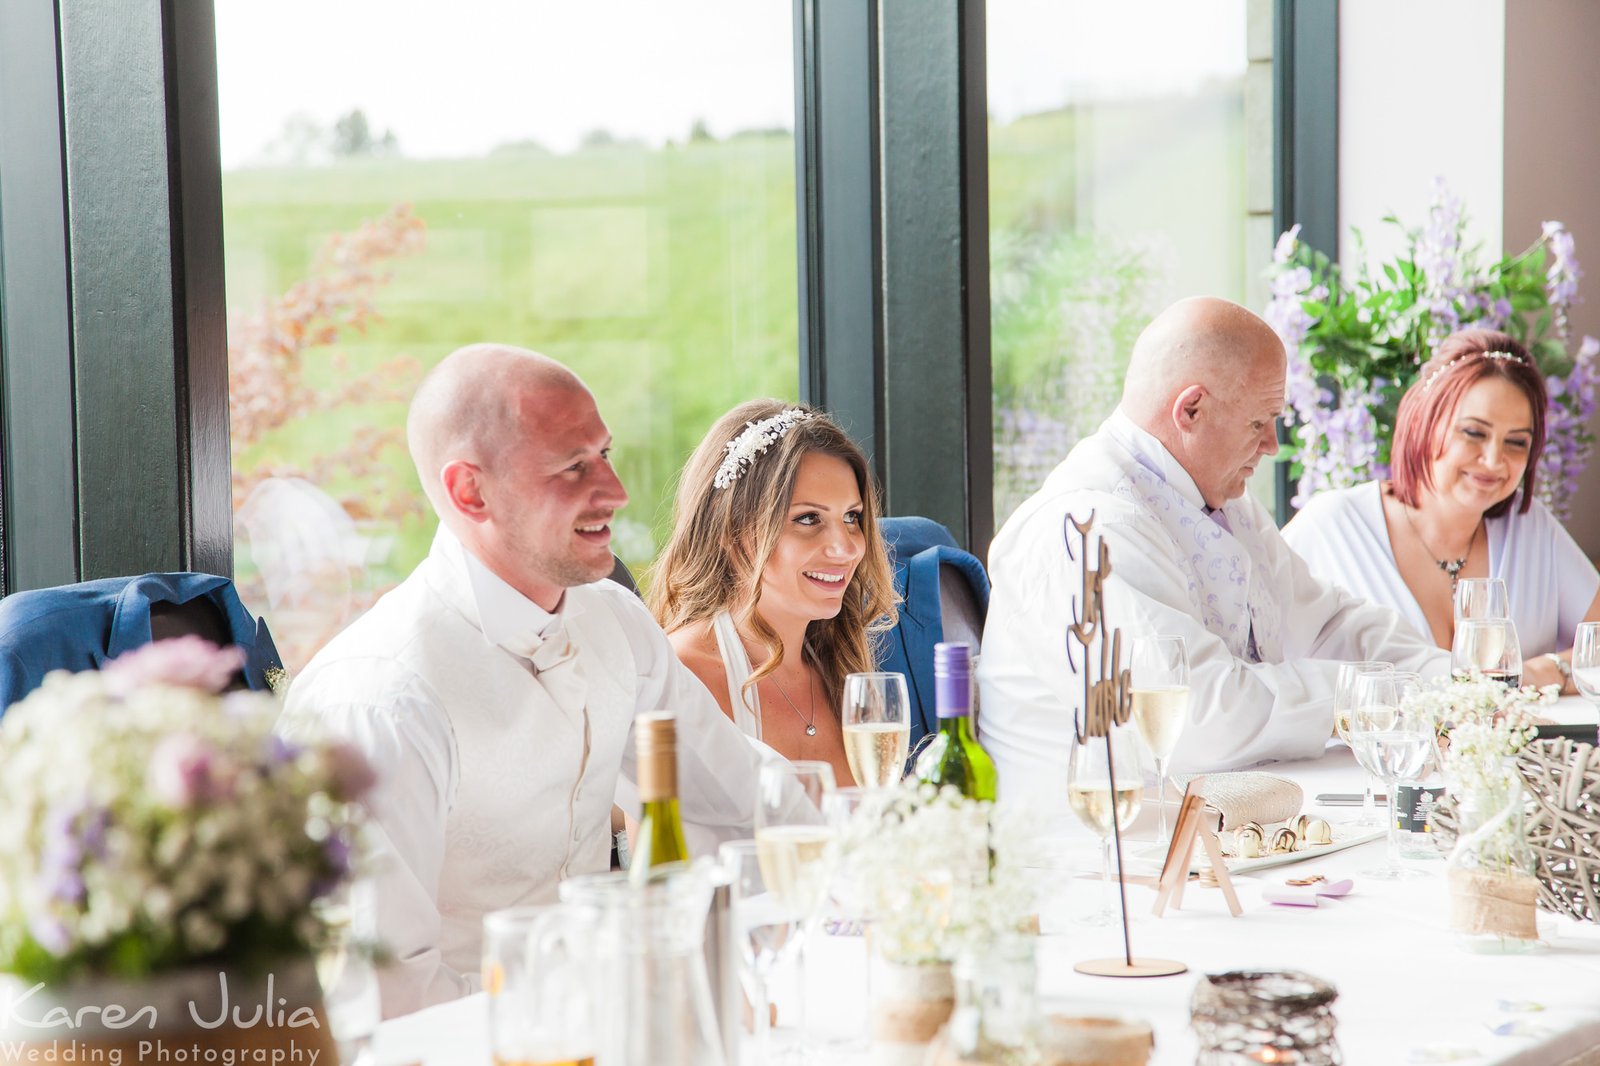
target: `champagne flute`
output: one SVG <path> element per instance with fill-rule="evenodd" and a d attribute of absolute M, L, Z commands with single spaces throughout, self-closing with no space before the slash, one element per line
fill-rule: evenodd
<path fill-rule="evenodd" d="M 1453 594 L 1453 609 L 1454 621 L 1458 623 L 1468 619 L 1503 619 L 1509 617 L 1507 588 L 1503 580 L 1496 578 L 1463 578 L 1458 581 Z"/>
<path fill-rule="evenodd" d="M 906 682 L 903 674 L 886 672 L 849 673 L 844 681 L 842 703 L 842 728 L 845 751 L 851 772 L 860 787 L 881 788 L 897 783 L 904 774 L 909 745 L 910 711 Z"/>
<path fill-rule="evenodd" d="M 1069 759 L 1067 786 L 1069 806 L 1081 822 L 1100 837 L 1102 856 L 1101 909 L 1083 919 L 1084 924 L 1105 925 L 1118 921 L 1109 904 L 1113 818 L 1119 831 L 1130 825 L 1140 809 L 1142 789 L 1138 775 L 1133 730 L 1110 725 L 1108 738 L 1086 737 L 1082 743 L 1072 743 Z M 1112 764 L 1117 768 L 1113 783 Z"/>
<path fill-rule="evenodd" d="M 782 906 L 798 916 L 796 962 L 801 1057 L 807 1053 L 810 1038 L 806 1011 L 805 940 L 820 912 L 827 892 L 834 855 L 834 835 L 823 814 L 824 797 L 836 789 L 831 765 L 816 760 L 769 761 L 760 766 L 754 822 L 758 861 L 766 886 Z"/>
<path fill-rule="evenodd" d="M 1578 625 L 1572 650 L 1571 661 L 1574 683 L 1579 693 L 1600 710 L 1600 622 L 1586 622 Z"/>
<path fill-rule="evenodd" d="M 1451 650 L 1453 674 L 1458 677 L 1482 677 L 1501 681 L 1513 689 L 1521 684 L 1523 658 L 1515 626 L 1508 618 L 1492 619 L 1465 619 L 1457 624 Z"/>
<path fill-rule="evenodd" d="M 719 848 L 718 859 L 729 879 L 732 920 L 739 949 L 739 971 L 742 985 L 753 1009 L 757 1063 L 769 1062 L 771 1034 L 770 980 L 774 967 L 798 946 L 802 916 L 788 907 L 768 888 L 759 857 L 759 846 L 754 839 L 724 842 Z"/>
<path fill-rule="evenodd" d="M 1132 717 L 1139 734 L 1154 758 L 1158 777 L 1158 827 L 1156 841 L 1161 842 L 1167 839 L 1166 790 L 1171 756 L 1186 723 L 1190 692 L 1190 682 L 1185 643 L 1181 637 L 1149 636 L 1137 637 L 1131 642 L 1130 667 Z"/>
<path fill-rule="evenodd" d="M 1380 661 L 1350 661 L 1341 663 L 1337 669 L 1333 705 L 1334 709 L 1335 729 L 1338 737 L 1354 750 L 1349 734 L 1350 715 L 1354 697 L 1354 682 L 1360 674 L 1368 672 L 1391 672 L 1395 669 L 1392 663 Z M 1381 818 L 1377 813 L 1370 771 L 1364 787 L 1362 813 L 1357 825 L 1381 826 Z"/>
<path fill-rule="evenodd" d="M 1385 783 L 1387 796 L 1387 865 L 1365 873 L 1378 879 L 1395 880 L 1421 876 L 1421 872 L 1404 868 L 1400 862 L 1397 809 L 1397 794 L 1400 783 L 1420 780 L 1436 753 L 1436 730 L 1430 717 L 1407 705 L 1422 685 L 1416 674 L 1400 672 L 1378 673 L 1361 673 L 1355 684 L 1355 704 L 1351 714 L 1350 736 L 1353 750 L 1362 764 Z"/>

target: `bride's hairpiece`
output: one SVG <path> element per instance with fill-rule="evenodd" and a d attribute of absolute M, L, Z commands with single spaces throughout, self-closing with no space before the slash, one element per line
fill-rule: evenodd
<path fill-rule="evenodd" d="M 1524 361 L 1521 356 L 1511 352 L 1502 350 L 1490 350 L 1479 352 L 1470 352 L 1456 357 L 1445 363 L 1427 377 L 1423 384 L 1424 391 L 1431 389 L 1434 383 L 1458 364 L 1464 361 L 1476 358 L 1499 360 L 1522 364 Z"/>
<path fill-rule="evenodd" d="M 744 429 L 731 441 L 726 444 L 726 456 L 714 476 L 714 489 L 726 488 L 741 477 L 754 459 L 783 437 L 796 425 L 813 417 L 813 413 L 797 408 L 791 408 L 758 422 L 747 422 Z"/>

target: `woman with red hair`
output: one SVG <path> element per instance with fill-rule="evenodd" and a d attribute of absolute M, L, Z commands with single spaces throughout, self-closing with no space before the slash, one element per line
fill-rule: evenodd
<path fill-rule="evenodd" d="M 1544 445 L 1547 398 L 1542 375 L 1524 347 L 1505 333 L 1466 329 L 1445 338 L 1400 402 L 1391 450 L 1391 479 L 1318 494 L 1284 530 L 1285 539 L 1317 575 L 1368 599 L 1396 609 L 1443 648 L 1450 648 L 1454 634 L 1453 590 L 1461 577 L 1503 578 L 1524 655 L 1524 684 L 1559 684 L 1570 692 L 1570 649 L 1578 622 L 1600 620 L 1600 573 L 1558 521 L 1534 495 L 1538 463 Z"/>

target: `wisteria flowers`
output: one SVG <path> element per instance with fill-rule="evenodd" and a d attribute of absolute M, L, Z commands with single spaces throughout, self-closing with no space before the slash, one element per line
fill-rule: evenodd
<path fill-rule="evenodd" d="M 1278 241 L 1266 319 L 1279 334 L 1289 354 L 1288 391 L 1292 430 L 1291 452 L 1299 477 L 1296 506 L 1318 491 L 1387 476 L 1390 439 L 1399 399 L 1438 343 L 1457 328 L 1470 327 L 1505 331 L 1526 344 L 1544 375 L 1548 393 L 1547 442 L 1539 468 L 1539 495 L 1559 518 L 1567 518 L 1593 442 L 1587 423 L 1595 409 L 1600 341 L 1586 335 L 1573 342 L 1568 319 L 1583 273 L 1576 257 L 1574 238 L 1559 221 L 1545 221 L 1539 238 L 1526 250 L 1484 266 L 1480 249 L 1465 245 L 1466 214 L 1442 180 L 1436 180 L 1426 222 L 1410 229 L 1393 216 L 1385 220 L 1405 232 L 1406 250 L 1374 272 L 1365 261 L 1343 267 L 1300 241 L 1298 224 Z"/>
<path fill-rule="evenodd" d="M 0 723 L 0 836 L 8 845 L 0 855 L 0 971 L 48 983 L 90 973 L 132 978 L 209 959 L 248 966 L 316 948 L 324 931 L 312 905 L 350 874 L 352 849 L 363 817 L 357 801 L 374 783 L 362 754 L 340 744 L 294 744 L 272 733 L 279 703 L 266 693 L 220 692 L 241 663 L 238 649 L 220 650 L 195 636 L 151 644 L 120 657 L 99 672 L 49 674 L 41 687 L 8 710 Z"/>

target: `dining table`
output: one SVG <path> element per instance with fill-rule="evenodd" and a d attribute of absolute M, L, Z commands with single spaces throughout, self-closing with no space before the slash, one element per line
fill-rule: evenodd
<path fill-rule="evenodd" d="M 1151 1065 L 1194 1064 L 1198 1040 L 1191 1026 L 1191 999 L 1204 975 L 1236 970 L 1299 970 L 1335 986 L 1336 1038 L 1345 1063 L 1361 1066 L 1456 1062 L 1484 1066 L 1600 1066 L 1600 926 L 1539 911 L 1537 943 L 1522 953 L 1502 954 L 1471 951 L 1451 928 L 1443 855 L 1402 861 L 1413 877 L 1388 881 L 1368 875 L 1386 862 L 1383 836 L 1329 853 L 1308 847 L 1299 862 L 1237 872 L 1231 877 L 1242 911 L 1232 916 L 1220 889 L 1190 880 L 1179 907 L 1155 916 L 1156 887 L 1146 883 L 1126 884 L 1127 933 L 1133 956 L 1181 961 L 1186 972 L 1171 976 L 1139 978 L 1089 976 L 1073 969 L 1078 962 L 1124 954 L 1123 926 L 1081 924 L 1100 901 L 1098 842 L 1084 834 L 1065 836 L 1056 878 L 1042 904 L 1035 952 L 1040 1010 L 1047 1015 L 1124 1018 L 1150 1024 L 1154 1038 Z M 865 1036 L 871 1002 L 865 938 L 847 923 L 808 941 L 805 972 L 808 1062 L 846 1066 L 875 1061 Z M 490 1064 L 485 996 L 479 994 L 384 1022 L 372 1046 L 377 1066 Z M 1300 785 L 1306 814 L 1327 820 L 1345 837 L 1359 809 L 1317 804 L 1321 794 L 1362 792 L 1366 776 L 1343 743 L 1331 740 L 1321 758 L 1259 768 Z M 1343 897 L 1319 897 L 1316 906 L 1287 906 L 1264 899 L 1287 882 L 1317 876 L 1353 884 Z M 792 1048 L 800 1042 L 794 985 L 778 985 L 775 1048 Z M 1136 825 L 1125 840 L 1130 872 L 1160 853 L 1149 834 Z M 1549 716 L 1567 724 L 1593 723 L 1596 709 L 1578 699 L 1562 699 Z M 738 1066 L 755 1063 L 746 1046 Z"/>

